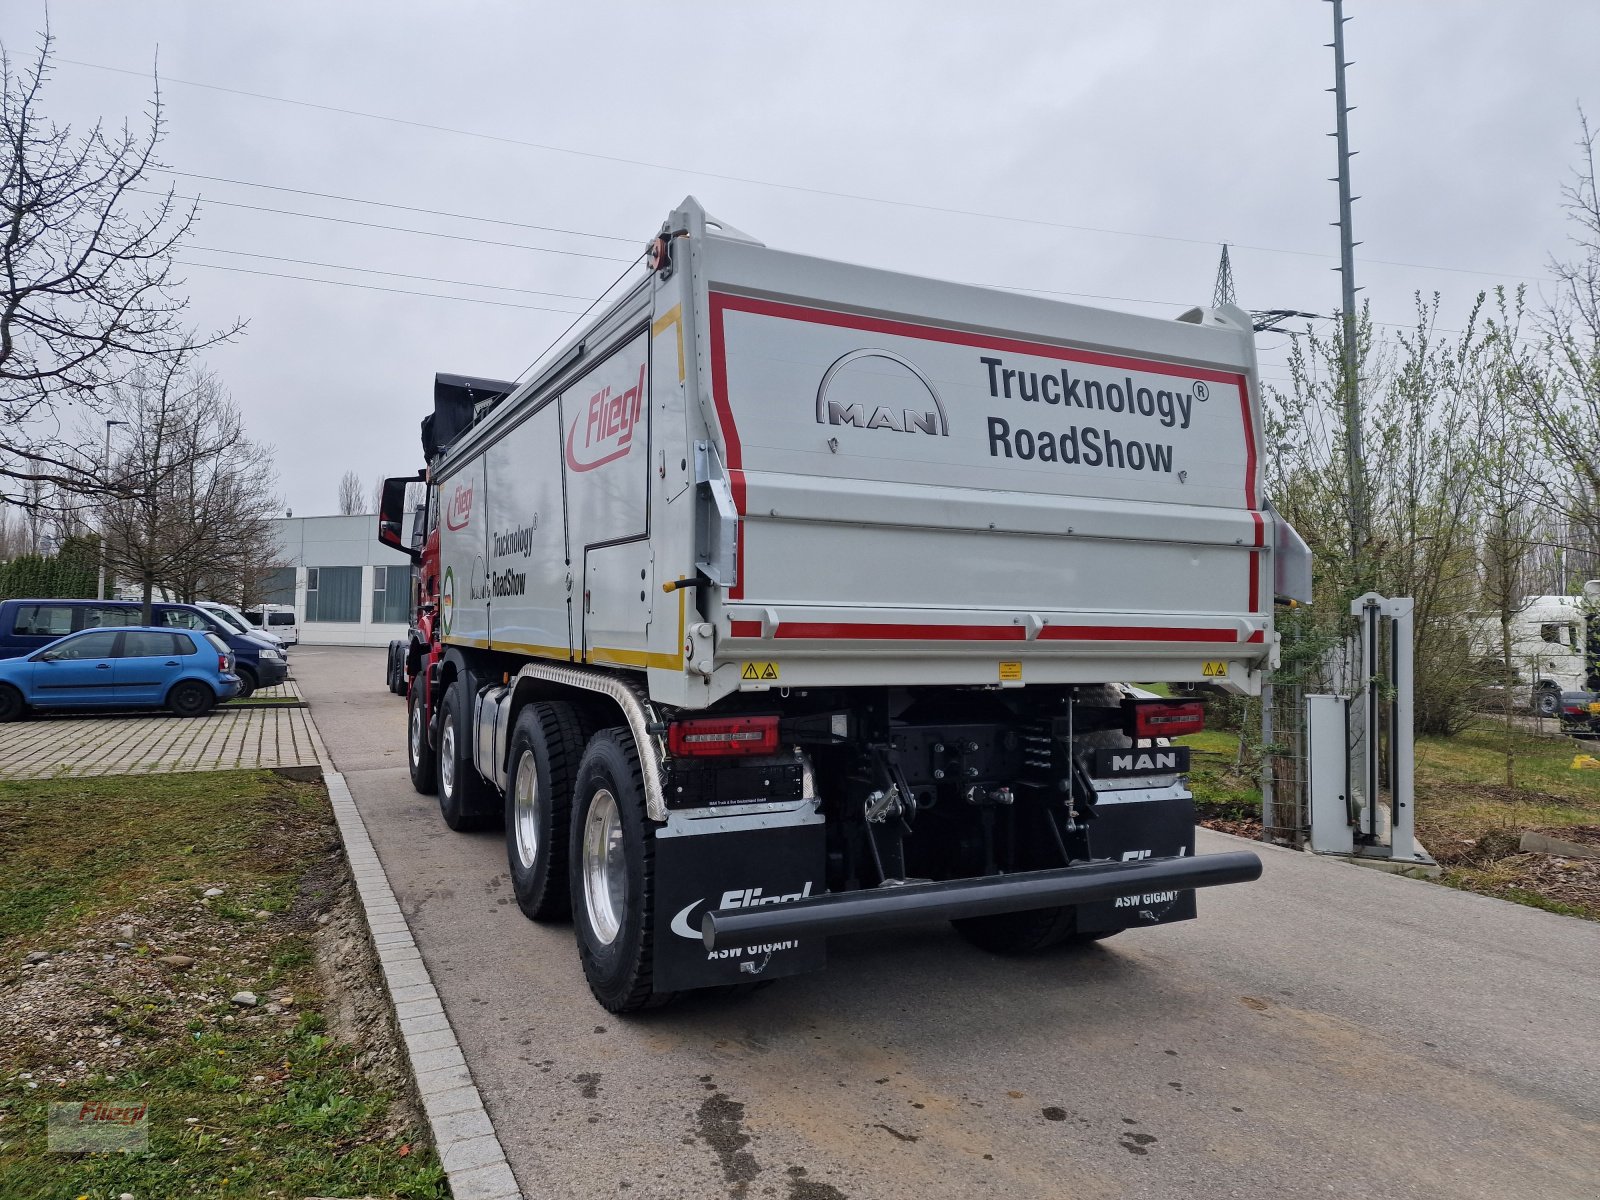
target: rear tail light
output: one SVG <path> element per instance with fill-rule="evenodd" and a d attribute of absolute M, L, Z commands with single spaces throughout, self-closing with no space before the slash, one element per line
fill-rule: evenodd
<path fill-rule="evenodd" d="M 779 718 L 775 715 L 691 719 L 673 723 L 667 732 L 671 754 L 685 756 L 750 756 L 776 753 L 779 747 Z"/>
<path fill-rule="evenodd" d="M 218 655 L 218 669 L 220 673 L 227 673 L 231 671 L 232 667 L 231 656 L 225 653 Z"/>
<path fill-rule="evenodd" d="M 1168 738 L 1201 732 L 1204 727 L 1204 705 L 1197 701 L 1126 700 L 1124 704 L 1124 730 L 1128 736 L 1137 739 Z"/>

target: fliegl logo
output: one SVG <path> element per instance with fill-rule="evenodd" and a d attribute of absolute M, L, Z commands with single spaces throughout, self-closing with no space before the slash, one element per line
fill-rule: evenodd
<path fill-rule="evenodd" d="M 471 484 L 457 484 L 445 512 L 445 524 L 450 531 L 459 531 L 467 526 L 471 517 L 474 490 Z"/>
<path fill-rule="evenodd" d="M 950 436 L 946 411 L 936 388 L 920 368 L 900 354 L 881 348 L 861 348 L 842 355 L 830 365 L 819 383 L 816 399 L 816 419 L 818 423 L 939 436 Z M 830 390 L 838 388 L 840 376 L 850 365 L 867 360 L 891 364 L 887 374 L 904 378 L 907 374 L 926 394 L 926 401 L 932 408 L 919 404 L 914 406 L 873 404 L 869 412 L 867 403 L 830 395 Z M 859 386 L 858 375 L 851 379 Z"/>
<path fill-rule="evenodd" d="M 589 471 L 626 456 L 633 448 L 635 431 L 641 415 L 645 386 L 645 364 L 640 364 L 637 382 L 624 391 L 615 394 L 609 384 L 594 393 L 575 416 L 566 441 L 566 459 L 568 467 L 574 471 Z"/>
<path fill-rule="evenodd" d="M 808 880 L 799 892 L 764 897 L 762 888 L 738 888 L 724 892 L 719 903 L 715 908 L 726 909 L 748 908 L 794 902 L 810 897 L 812 884 Z M 702 941 L 701 931 L 690 924 L 690 917 L 706 900 L 702 898 L 692 902 L 675 915 L 670 926 L 673 933 L 681 937 L 696 941 Z"/>

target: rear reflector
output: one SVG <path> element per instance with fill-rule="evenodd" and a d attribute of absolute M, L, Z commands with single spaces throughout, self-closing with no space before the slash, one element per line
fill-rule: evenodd
<path fill-rule="evenodd" d="M 1166 701 L 1128 700 L 1124 703 L 1124 732 L 1135 739 L 1169 738 L 1200 732 L 1204 727 L 1204 705 L 1196 701 Z"/>
<path fill-rule="evenodd" d="M 779 746 L 779 717 L 772 716 L 758 716 L 692 719 L 673 723 L 669 728 L 668 744 L 672 754 L 686 756 L 749 756 L 775 753 Z"/>

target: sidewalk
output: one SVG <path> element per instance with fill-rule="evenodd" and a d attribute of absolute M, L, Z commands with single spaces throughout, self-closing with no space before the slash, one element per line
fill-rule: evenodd
<path fill-rule="evenodd" d="M 162 712 L 108 716 L 56 715 L 36 717 L 0 727 L 0 779 L 18 779 L 202 771 L 317 765 L 318 760 L 306 707 L 229 706 L 203 718 L 181 718 Z M 299 698 L 291 683 L 271 691 Z"/>

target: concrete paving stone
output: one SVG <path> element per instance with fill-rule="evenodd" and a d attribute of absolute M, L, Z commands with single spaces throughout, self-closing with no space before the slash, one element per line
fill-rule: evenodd
<path fill-rule="evenodd" d="M 518 1188 L 508 1165 L 500 1162 L 458 1175 L 452 1174 L 450 1180 L 453 1200 L 521 1200 L 522 1194 Z"/>
<path fill-rule="evenodd" d="M 494 1130 L 486 1112 L 480 1109 L 469 1110 L 444 1116 L 431 1123 L 436 1146 L 441 1149 L 452 1143 L 493 1134 Z"/>
<path fill-rule="evenodd" d="M 459 1087 L 473 1087 L 471 1074 L 463 1064 L 429 1071 L 417 1072 L 415 1076 L 419 1092 L 424 1097 L 430 1095 L 449 1091 Z"/>
<path fill-rule="evenodd" d="M 431 984 L 431 978 L 425 966 L 419 961 L 394 964 L 383 963 L 383 972 L 391 988 L 396 988 L 426 984 Z"/>
<path fill-rule="evenodd" d="M 403 1014 L 398 1011 L 401 1006 L 396 1004 L 398 1022 L 402 1035 L 408 1038 L 437 1032 L 453 1030 L 438 1001 L 432 1001 L 432 1011 L 415 1014 Z"/>
<path fill-rule="evenodd" d="M 465 1060 L 458 1047 L 450 1047 L 418 1053 L 413 1051 L 411 1058 L 413 1072 L 419 1075 L 425 1073 L 452 1067 L 465 1067 Z"/>
<path fill-rule="evenodd" d="M 439 1150 L 441 1163 L 450 1173 L 463 1172 L 492 1165 L 504 1161 L 503 1149 L 497 1139 L 491 1133 L 483 1136 L 456 1141 L 443 1146 Z"/>
<path fill-rule="evenodd" d="M 391 998 L 397 1004 L 437 996 L 437 992 L 431 983 L 427 983 L 395 988 L 391 989 Z"/>
<path fill-rule="evenodd" d="M 402 1020 L 410 1017 L 431 1015 L 436 1014 L 443 1015 L 442 1003 L 437 999 L 424 999 L 396 1004 L 395 1008 L 397 1019 Z"/>
<path fill-rule="evenodd" d="M 423 1093 L 419 1090 L 424 1108 L 431 1122 L 439 1117 L 467 1111 L 483 1111 L 482 1101 L 476 1088 L 472 1086 L 462 1086 L 435 1093 Z"/>
<path fill-rule="evenodd" d="M 408 945 L 392 946 L 378 948 L 380 961 L 384 963 L 400 963 L 408 961 L 420 961 L 421 955 L 412 942 Z"/>
<path fill-rule="evenodd" d="M 410 1054 L 415 1055 L 443 1048 L 458 1046 L 453 1029 L 445 1028 L 422 1033 L 415 1033 L 404 1038 Z"/>

